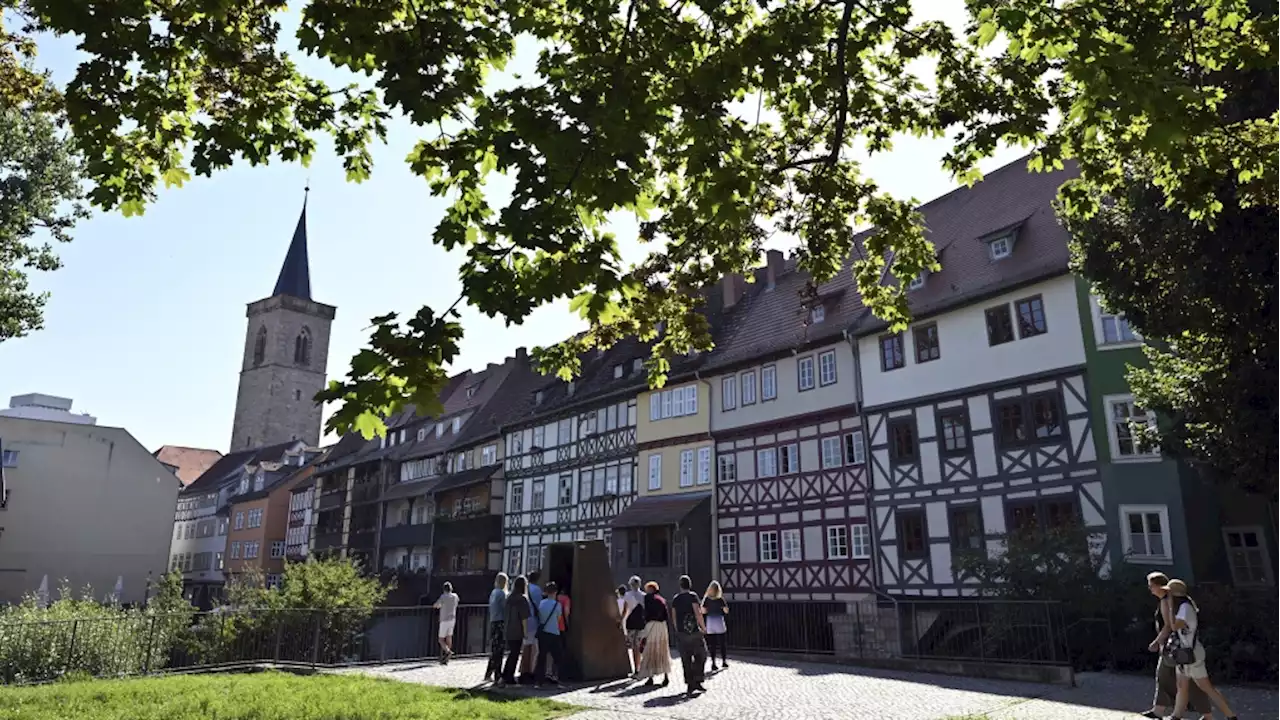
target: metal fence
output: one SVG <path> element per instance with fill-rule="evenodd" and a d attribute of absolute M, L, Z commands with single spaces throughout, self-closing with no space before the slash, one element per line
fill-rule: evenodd
<path fill-rule="evenodd" d="M 829 616 L 846 612 L 847 603 L 791 601 L 737 601 L 731 603 L 727 626 L 726 644 L 730 649 L 767 652 L 818 654 L 832 654 L 835 650 L 835 638 Z"/>
<path fill-rule="evenodd" d="M 66 676 L 115 677 L 264 663 L 329 667 L 439 658 L 438 611 L 429 607 L 397 607 L 369 611 L 296 609 L 219 611 L 175 614 L 123 613 L 115 617 L 0 623 L 0 684 L 45 683 Z M 459 605 L 452 644 L 457 655 L 482 655 L 488 651 L 487 605 Z"/>
<path fill-rule="evenodd" d="M 1072 663 L 1062 605 L 1048 601 L 958 600 L 943 601 L 898 601 L 897 606 L 901 641 L 900 650 L 902 657 L 1008 663 L 1067 665 Z"/>

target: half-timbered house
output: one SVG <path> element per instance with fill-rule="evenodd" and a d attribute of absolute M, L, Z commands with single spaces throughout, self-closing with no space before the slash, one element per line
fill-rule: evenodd
<path fill-rule="evenodd" d="M 643 362 L 649 351 L 637 342 L 624 340 L 606 352 L 593 352 L 583 359 L 581 374 L 570 383 L 550 378 L 532 388 L 528 413 L 504 429 L 506 504 L 503 536 L 505 569 L 513 575 L 542 567 L 544 546 L 557 542 L 598 539 L 611 548 L 611 564 L 617 574 L 616 554 L 621 548 L 612 547 L 612 520 L 633 501 L 636 493 L 636 452 L 637 394 L 647 383 Z"/>
<path fill-rule="evenodd" d="M 724 286 L 726 303 L 740 305 L 724 339 L 702 370 L 712 389 L 711 428 L 715 440 L 716 536 L 718 575 L 730 600 L 805 600 L 793 607 L 799 612 L 813 612 L 817 624 L 826 625 L 826 614 L 843 612 L 847 603 L 865 599 L 872 588 L 870 533 L 868 523 L 865 453 L 853 352 L 845 329 L 864 312 L 848 271 L 812 292 L 807 275 L 776 251 L 769 252 L 766 266 L 756 272 L 755 283 L 729 282 Z"/>
<path fill-rule="evenodd" d="M 890 594 L 932 597 L 976 594 L 974 582 L 954 572 L 953 561 L 961 552 L 998 552 L 1006 532 L 1084 522 L 1094 545 L 1105 554 L 1106 521 L 1092 428 L 1076 281 L 1068 272 L 1068 237 L 1050 205 L 1069 172 L 1029 173 L 1021 160 L 989 174 L 977 186 L 952 192 L 919 208 L 942 269 L 916 278 L 907 292 L 914 320 L 904 333 L 891 333 L 872 316 L 855 325 L 868 440 L 878 586 Z"/>

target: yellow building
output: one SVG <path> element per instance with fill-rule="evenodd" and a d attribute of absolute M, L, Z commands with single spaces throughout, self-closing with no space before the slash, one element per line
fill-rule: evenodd
<path fill-rule="evenodd" d="M 646 580 L 654 580 L 674 592 L 677 578 L 684 573 L 690 575 L 696 587 L 704 587 L 711 578 L 711 510 L 715 448 L 710 433 L 710 385 L 692 375 L 677 379 L 661 389 L 639 394 L 636 439 L 638 454 L 637 499 L 614 520 L 614 543 L 627 552 L 615 554 L 630 571 Z"/>

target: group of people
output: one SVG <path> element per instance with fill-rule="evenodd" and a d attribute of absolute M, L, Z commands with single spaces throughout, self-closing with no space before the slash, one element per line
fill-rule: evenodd
<path fill-rule="evenodd" d="M 1157 668 L 1157 687 L 1152 708 L 1141 715 L 1151 718 L 1163 718 L 1171 706 L 1173 718 L 1183 718 L 1186 711 L 1198 713 L 1203 717 L 1214 717 L 1210 699 L 1229 720 L 1237 718 L 1222 693 L 1215 688 L 1208 677 L 1205 661 L 1205 650 L 1199 639 L 1200 621 L 1199 607 L 1191 597 L 1185 581 L 1168 578 L 1164 573 L 1154 572 L 1147 576 L 1148 588 L 1159 601 L 1154 617 L 1157 634 L 1147 649 L 1159 653 Z"/>
<path fill-rule="evenodd" d="M 540 685 L 549 682 L 561 687 L 559 677 L 564 661 L 564 637 L 571 616 L 571 603 L 568 593 L 561 590 L 553 580 L 539 587 L 540 572 L 536 570 L 512 580 L 504 573 L 498 573 L 488 603 L 488 617 L 490 625 L 490 657 L 484 680 L 494 682 L 497 687 L 515 683 Z M 519 666 L 520 676 L 515 675 Z"/>
<path fill-rule="evenodd" d="M 679 580 L 680 591 L 668 602 L 661 594 L 658 582 L 643 583 L 638 576 L 632 576 L 627 585 L 617 587 L 620 627 L 626 636 L 634 667 L 633 678 L 645 680 L 645 686 L 653 686 L 655 677 L 662 676 L 661 687 L 667 687 L 671 668 L 669 624 L 673 626 L 688 695 L 705 692 L 706 664 L 709 654 L 713 671 L 721 667 L 727 668 L 726 620 L 729 610 L 718 582 L 712 581 L 701 599 L 693 590 L 689 576 L 681 576 Z M 715 655 L 718 648 L 721 664 L 717 667 Z"/>

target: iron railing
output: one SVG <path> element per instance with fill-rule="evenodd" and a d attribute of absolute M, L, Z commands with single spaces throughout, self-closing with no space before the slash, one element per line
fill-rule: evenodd
<path fill-rule="evenodd" d="M 847 603 L 790 601 L 737 601 L 730 603 L 730 611 L 726 620 L 727 632 L 726 643 L 730 649 L 769 652 L 816 654 L 829 654 L 835 652 L 835 638 L 829 616 L 846 612 Z"/>
<path fill-rule="evenodd" d="M 897 602 L 902 657 L 1028 664 L 1071 665 L 1071 655 L 1062 605 L 1052 601 L 980 599 L 951 599 L 942 601 L 901 601 Z"/>
<path fill-rule="evenodd" d="M 430 607 L 397 607 L 368 610 L 327 609 L 239 610 L 166 614 L 134 612 L 108 617 L 26 622 L 0 622 L 0 684 L 46 683 L 65 676 L 116 677 L 264 664 L 328 667 L 434 659 L 440 657 L 438 611 Z M 462 605 L 458 607 L 452 645 L 459 656 L 488 654 L 488 605 Z"/>

